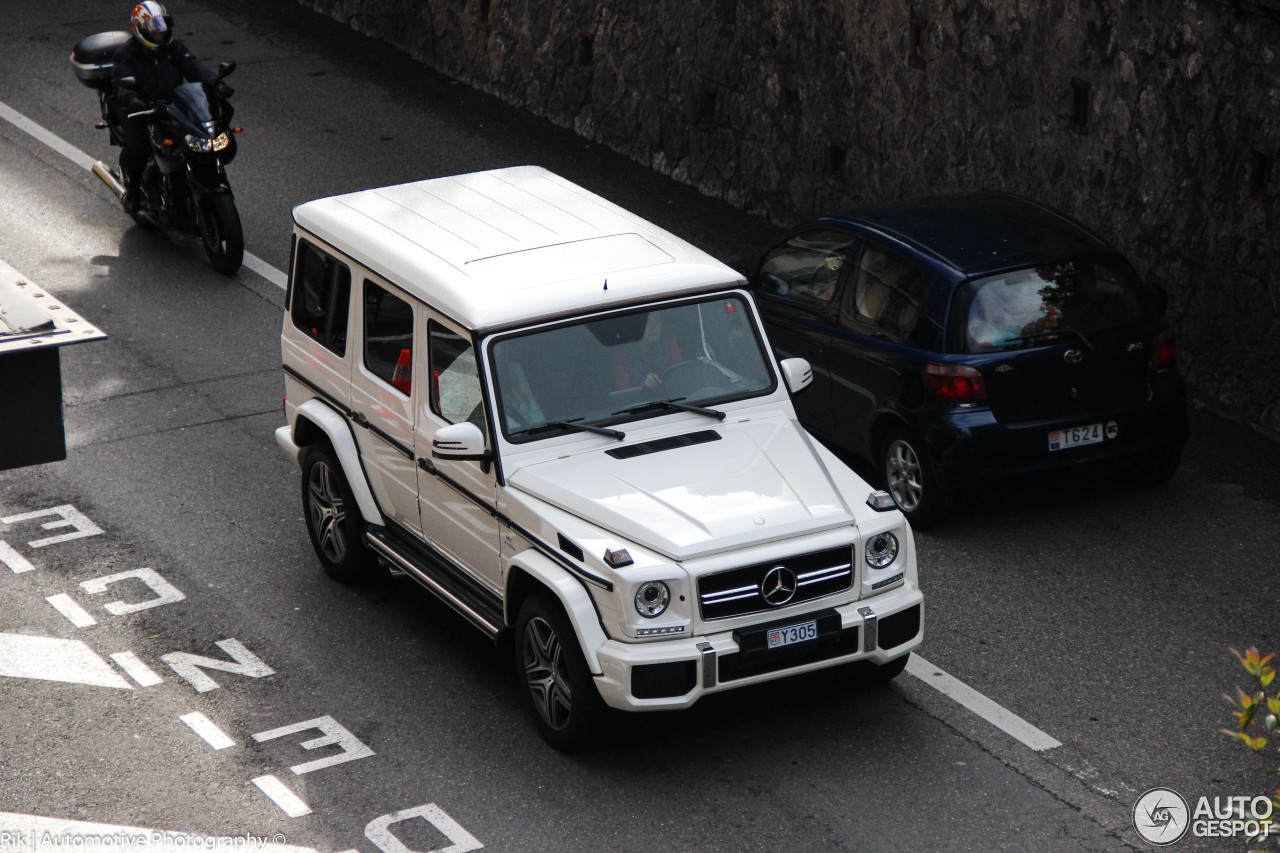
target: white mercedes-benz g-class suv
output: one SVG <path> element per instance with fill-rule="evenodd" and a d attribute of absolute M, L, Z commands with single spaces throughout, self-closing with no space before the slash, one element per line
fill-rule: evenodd
<path fill-rule="evenodd" d="M 800 427 L 789 396 L 811 381 L 804 359 L 774 360 L 741 275 L 670 233 L 539 167 L 518 167 L 367 190 L 298 205 L 282 341 L 287 423 L 276 432 L 278 444 L 301 470 L 301 493 L 310 537 L 324 570 L 339 580 L 357 580 L 381 569 L 413 577 L 493 639 L 511 631 L 516 662 L 544 738 L 563 750 L 584 747 L 597 738 L 609 707 L 634 711 L 687 707 L 706 694 L 851 662 L 856 677 L 872 681 L 894 677 L 922 638 L 922 603 L 912 531 L 887 494 L 875 491 Z"/>

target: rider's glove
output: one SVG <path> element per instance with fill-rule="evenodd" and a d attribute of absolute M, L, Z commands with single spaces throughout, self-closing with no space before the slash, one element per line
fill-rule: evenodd
<path fill-rule="evenodd" d="M 235 90 L 223 81 L 217 81 L 215 88 L 218 96 L 224 99 L 228 99 L 232 97 Z"/>

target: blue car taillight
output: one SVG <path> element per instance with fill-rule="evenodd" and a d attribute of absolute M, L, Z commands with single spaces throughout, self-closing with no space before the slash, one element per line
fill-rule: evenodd
<path fill-rule="evenodd" d="M 932 362 L 928 362 L 925 367 L 925 375 L 930 387 L 935 394 L 948 402 L 960 404 L 982 402 L 988 398 L 984 380 L 980 371 L 973 366 Z"/>

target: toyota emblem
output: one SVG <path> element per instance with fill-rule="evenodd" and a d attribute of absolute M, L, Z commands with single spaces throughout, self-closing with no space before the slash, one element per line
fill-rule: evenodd
<path fill-rule="evenodd" d="M 760 584 L 760 594 L 769 605 L 776 607 L 784 605 L 791 600 L 797 590 L 797 580 L 794 572 L 782 565 L 778 565 L 768 570 Z"/>
<path fill-rule="evenodd" d="M 1084 357 L 1082 350 L 1074 348 L 1065 351 L 1063 356 L 1066 363 L 1072 365 L 1076 365 L 1081 363 Z"/>

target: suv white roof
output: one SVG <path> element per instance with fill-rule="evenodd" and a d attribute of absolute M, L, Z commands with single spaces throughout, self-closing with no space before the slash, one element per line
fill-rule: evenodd
<path fill-rule="evenodd" d="M 489 329 L 641 300 L 677 295 L 739 282 L 742 276 L 705 252 L 575 184 L 540 167 L 522 166 L 371 189 L 304 203 L 292 211 L 298 226 L 472 329 Z"/>

